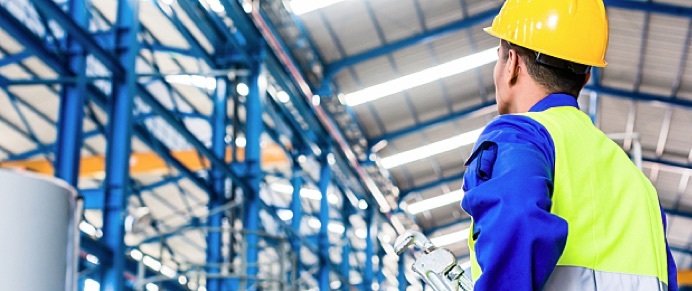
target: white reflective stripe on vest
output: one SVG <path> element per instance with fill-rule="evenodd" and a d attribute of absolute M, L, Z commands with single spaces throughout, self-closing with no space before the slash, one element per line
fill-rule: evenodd
<path fill-rule="evenodd" d="M 551 275 L 543 290 L 546 291 L 664 291 L 668 290 L 667 285 L 661 282 L 657 277 L 596 271 L 585 267 L 567 266 L 557 266 Z"/>

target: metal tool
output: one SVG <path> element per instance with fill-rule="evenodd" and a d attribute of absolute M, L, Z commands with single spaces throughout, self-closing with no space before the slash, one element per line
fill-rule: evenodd
<path fill-rule="evenodd" d="M 394 246 L 396 253 L 400 255 L 409 247 L 413 246 L 422 251 L 423 254 L 417 258 L 412 266 L 413 270 L 422 277 L 426 284 L 430 285 L 435 291 L 473 291 L 473 285 L 470 279 L 466 276 L 462 268 L 457 264 L 455 256 L 449 250 L 435 247 L 427 237 L 418 231 L 409 230 L 396 238 Z"/>

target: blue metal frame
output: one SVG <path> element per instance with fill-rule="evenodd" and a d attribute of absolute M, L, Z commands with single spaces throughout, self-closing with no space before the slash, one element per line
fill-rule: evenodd
<path fill-rule="evenodd" d="M 69 57 L 68 63 L 71 71 L 76 74 L 77 81 L 73 84 L 67 84 L 63 86 L 61 94 L 60 111 L 58 122 L 58 130 L 55 148 L 56 155 L 55 160 L 55 176 L 64 180 L 71 185 L 76 186 L 78 181 L 80 153 L 82 141 L 82 136 L 83 118 L 84 112 L 83 108 L 86 100 L 86 57 L 79 44 L 73 40 L 68 36 L 66 40 L 68 49 L 73 55 Z M 85 0 L 69 0 L 69 12 L 76 23 L 82 27 L 87 26 L 89 21 L 88 16 L 86 2 Z"/>
<path fill-rule="evenodd" d="M 225 161 L 226 147 L 225 139 L 226 135 L 227 107 L 227 79 L 220 77 L 216 79 L 216 93 L 214 97 L 214 107 L 212 123 L 213 134 L 212 139 L 212 149 L 217 156 Z M 222 290 L 222 280 L 214 275 L 220 274 L 220 265 L 223 260 L 221 252 L 223 247 L 221 231 L 208 231 L 207 234 L 206 260 L 207 264 L 207 274 L 212 274 L 208 278 L 206 287 L 208 291 L 218 291 Z M 210 212 L 220 207 L 224 204 L 225 196 L 225 175 L 218 164 L 211 172 L 211 176 L 213 185 L 213 191 L 210 196 L 208 206 Z M 223 212 L 216 211 L 207 218 L 207 227 L 220 229 L 222 226 Z"/>
<path fill-rule="evenodd" d="M 247 139 L 245 163 L 246 178 L 249 183 L 249 186 L 245 193 L 245 203 L 243 223 L 246 233 L 246 241 L 247 245 L 246 256 L 247 269 L 245 275 L 249 278 L 246 282 L 246 289 L 253 290 L 257 290 L 255 278 L 259 269 L 258 264 L 258 253 L 259 249 L 257 232 L 260 226 L 259 217 L 260 203 L 259 190 L 260 192 L 261 172 L 260 165 L 261 161 L 260 150 L 260 137 L 263 130 L 262 120 L 263 102 L 266 91 L 266 76 L 263 75 L 263 66 L 260 62 L 264 56 L 261 51 L 256 57 L 256 61 L 252 64 L 248 81 L 249 93 L 247 97 L 246 109 L 247 113 L 246 130 L 245 134 Z"/>
<path fill-rule="evenodd" d="M 320 291 L 330 290 L 330 269 L 328 265 L 330 260 L 329 255 L 330 246 L 328 228 L 330 220 L 330 208 L 328 196 L 328 191 L 331 180 L 331 167 L 328 161 L 328 156 L 330 153 L 329 146 L 325 146 L 320 161 L 320 173 L 319 188 L 321 195 L 319 217 L 320 223 L 319 239 L 318 237 L 320 251 L 319 255 L 320 267 L 318 279 Z"/>
<path fill-rule="evenodd" d="M 133 104 L 135 94 L 136 76 L 134 71 L 121 73 L 113 84 L 114 97 L 110 99 L 109 110 L 110 122 L 108 128 L 109 135 L 111 142 L 107 148 L 106 157 L 106 176 L 105 199 L 106 204 L 103 210 L 104 230 L 103 242 L 116 254 L 121 254 L 125 252 L 124 235 L 124 219 L 123 212 L 127 206 L 127 202 L 129 179 L 129 161 L 131 145 L 132 125 L 131 121 Z M 137 37 L 139 29 L 138 7 L 140 2 L 136 0 L 118 1 L 116 27 L 121 32 L 115 36 L 115 45 L 121 48 L 117 54 L 121 66 L 134 68 L 139 49 L 139 45 Z M 114 256 L 110 267 L 102 269 L 101 291 L 115 291 L 123 289 L 123 275 L 125 268 L 125 256 Z"/>

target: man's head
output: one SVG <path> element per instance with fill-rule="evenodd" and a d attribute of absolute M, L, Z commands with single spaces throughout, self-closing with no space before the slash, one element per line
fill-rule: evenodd
<path fill-rule="evenodd" d="M 576 96 L 589 78 L 588 69 L 592 66 L 603 67 L 607 65 L 604 59 L 608 41 L 608 24 L 603 0 L 506 0 L 500 12 L 493 21 L 492 26 L 484 30 L 502 41 L 498 53 L 498 59 L 494 73 L 499 112 L 503 114 L 528 110 L 527 103 L 536 102 L 551 93 L 565 93 Z M 528 97 L 533 100 L 523 100 Z"/>
<path fill-rule="evenodd" d="M 571 95 L 576 98 L 583 87 L 589 79 L 590 75 L 585 71 L 575 72 L 568 68 L 560 68 L 541 63 L 537 59 L 537 53 L 529 49 L 501 40 L 498 52 L 498 59 L 494 71 L 494 79 L 496 90 L 496 97 L 500 114 L 521 112 L 528 109 L 520 106 L 520 101 L 528 101 L 525 103 L 535 103 L 535 98 L 541 98 L 553 93 L 563 93 Z M 522 98 L 527 100 L 518 100 Z"/>

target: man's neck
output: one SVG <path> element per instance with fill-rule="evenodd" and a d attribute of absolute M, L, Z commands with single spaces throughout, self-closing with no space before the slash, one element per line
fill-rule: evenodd
<path fill-rule="evenodd" d="M 534 105 L 549 95 L 544 89 L 536 85 L 534 86 L 528 86 L 522 90 L 518 91 L 518 95 L 515 101 L 513 108 L 514 113 L 525 113 L 529 111 Z"/>

